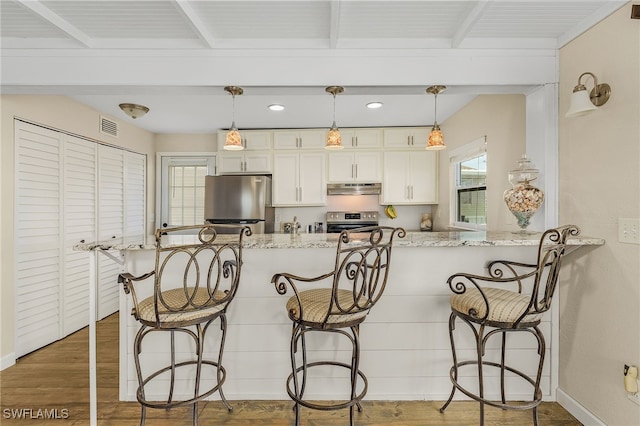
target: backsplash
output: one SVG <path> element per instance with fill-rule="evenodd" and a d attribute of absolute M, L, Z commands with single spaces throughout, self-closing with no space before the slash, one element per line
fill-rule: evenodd
<path fill-rule="evenodd" d="M 363 195 L 351 196 L 337 195 L 335 196 L 327 196 L 327 205 L 314 207 L 277 207 L 275 210 L 275 228 L 277 233 L 280 229 L 280 222 L 292 222 L 294 215 L 301 225 L 300 232 L 306 232 L 307 226 L 316 222 L 323 222 L 325 230 L 326 228 L 326 211 L 377 211 L 379 215 L 379 224 L 386 226 L 399 226 L 403 227 L 408 231 L 418 231 L 422 214 L 432 212 L 432 205 L 394 205 L 399 217 L 393 220 L 387 217 L 384 212 L 385 205 L 380 205 L 378 195 Z"/>

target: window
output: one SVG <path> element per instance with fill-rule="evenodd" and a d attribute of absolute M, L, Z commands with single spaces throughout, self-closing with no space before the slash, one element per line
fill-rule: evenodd
<path fill-rule="evenodd" d="M 215 157 L 210 155 L 199 157 L 187 156 L 159 154 L 160 166 L 160 191 L 159 195 L 160 205 L 160 216 L 159 227 L 166 227 L 194 225 L 204 223 L 204 198 L 205 176 L 214 173 Z"/>
<path fill-rule="evenodd" d="M 487 221 L 487 199 L 486 195 L 487 191 L 486 179 L 487 175 L 487 168 L 486 141 L 484 137 L 470 143 L 452 152 L 450 158 L 452 174 L 451 220 L 451 226 L 468 229 L 485 229 Z"/>

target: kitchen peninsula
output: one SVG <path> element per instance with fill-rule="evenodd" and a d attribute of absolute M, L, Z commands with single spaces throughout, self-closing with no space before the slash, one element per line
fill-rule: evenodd
<path fill-rule="evenodd" d="M 451 293 L 445 281 L 452 273 L 463 271 L 482 274 L 488 260 L 498 259 L 531 262 L 535 259 L 539 235 L 504 232 L 411 232 L 394 243 L 390 275 L 386 292 L 361 331 L 363 371 L 367 371 L 369 381 L 368 400 L 445 400 L 451 389 L 449 374 L 451 356 L 447 323 L 450 310 L 448 299 Z M 285 309 L 286 297 L 279 296 L 270 281 L 273 273 L 286 272 L 311 278 L 333 269 L 334 252 L 339 234 L 257 234 L 246 238 L 240 287 L 228 314 L 229 326 L 223 364 L 228 372 L 224 390 L 228 399 L 288 399 L 284 384 L 290 372 L 289 345 L 291 323 Z M 120 400 L 134 400 L 137 384 L 132 355 L 132 343 L 138 324 L 130 315 L 132 304 L 130 298 L 121 291 L 120 304 Z M 139 276 L 154 269 L 154 242 L 78 244 L 75 250 L 120 250 L 124 255 L 123 270 Z M 554 400 L 557 383 L 557 343 L 558 307 L 544 318 L 541 327 L 548 339 L 547 358 L 543 373 L 543 392 L 545 400 Z M 535 356 L 535 343 L 525 336 L 514 336 L 511 354 L 516 366 L 529 373 L 530 358 Z M 323 340 L 336 338 L 311 335 L 307 342 L 312 358 L 315 351 L 322 351 L 324 357 L 349 358 L 348 347 Z M 568 239 L 570 248 L 580 250 L 567 256 L 564 267 L 568 270 L 573 256 L 587 255 L 591 249 L 604 244 L 602 239 L 579 236 Z M 147 343 L 143 349 L 143 365 L 160 365 L 168 355 L 166 343 Z M 336 381 L 347 380 L 339 371 L 336 376 L 320 380 L 321 384 L 307 391 L 311 397 L 318 399 L 337 398 L 331 390 Z M 531 393 L 529 387 L 514 378 L 507 378 L 514 399 Z M 456 343 L 463 357 L 475 352 L 470 338 Z M 497 395 L 499 376 L 495 375 L 486 378 L 490 395 Z M 138 298 L 152 295 L 152 281 L 138 288 Z M 497 358 L 500 350 L 492 344 L 486 351 Z M 193 236 L 181 236 L 175 244 L 187 242 Z"/>

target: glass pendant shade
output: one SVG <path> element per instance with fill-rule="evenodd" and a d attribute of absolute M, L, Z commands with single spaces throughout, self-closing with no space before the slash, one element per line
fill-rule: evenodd
<path fill-rule="evenodd" d="M 340 131 L 337 127 L 335 121 L 328 133 L 327 142 L 325 148 L 331 150 L 343 149 L 341 141 L 341 136 Z"/>
<path fill-rule="evenodd" d="M 446 148 L 444 141 L 443 133 L 439 127 L 437 123 L 435 123 L 431 132 L 430 132 L 426 149 L 429 150 L 440 150 Z"/>
<path fill-rule="evenodd" d="M 244 146 L 242 145 L 242 141 L 241 136 L 234 122 L 226 135 L 226 139 L 225 144 L 223 148 L 226 150 L 243 150 Z"/>
<path fill-rule="evenodd" d="M 583 88 L 576 88 L 572 94 L 570 100 L 570 106 L 566 114 L 566 117 L 572 117 L 584 115 L 598 108 L 591 101 L 589 93 L 584 86 L 580 86 Z"/>

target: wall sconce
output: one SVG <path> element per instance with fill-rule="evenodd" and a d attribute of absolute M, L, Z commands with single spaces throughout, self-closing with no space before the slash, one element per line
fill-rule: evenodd
<path fill-rule="evenodd" d="M 235 86 L 227 86 L 223 89 L 232 95 L 233 102 L 232 109 L 232 124 L 226 136 L 225 144 L 223 147 L 224 150 L 243 150 L 242 140 L 236 125 L 235 122 L 235 95 L 243 95 L 243 89 L 239 87 Z"/>
<path fill-rule="evenodd" d="M 598 84 L 597 78 L 593 73 L 585 72 L 578 77 L 578 84 L 574 87 L 566 117 L 573 117 L 583 115 L 594 110 L 603 105 L 608 101 L 611 93 L 611 89 L 609 85 L 605 83 Z M 594 84 L 594 88 L 589 92 L 587 92 L 586 86 L 581 83 L 582 78 L 587 75 L 592 77 Z"/>
<path fill-rule="evenodd" d="M 136 119 L 143 116 L 149 112 L 149 108 L 141 105 L 129 103 L 123 103 L 118 105 L 125 113 L 133 119 Z"/>
<path fill-rule="evenodd" d="M 333 95 L 333 123 L 328 133 L 325 149 L 332 150 L 342 149 L 344 147 L 341 143 L 341 135 L 339 130 L 336 124 L 335 118 L 336 104 L 336 95 L 343 92 L 344 88 L 340 86 L 330 86 L 325 89 L 325 91 Z"/>

